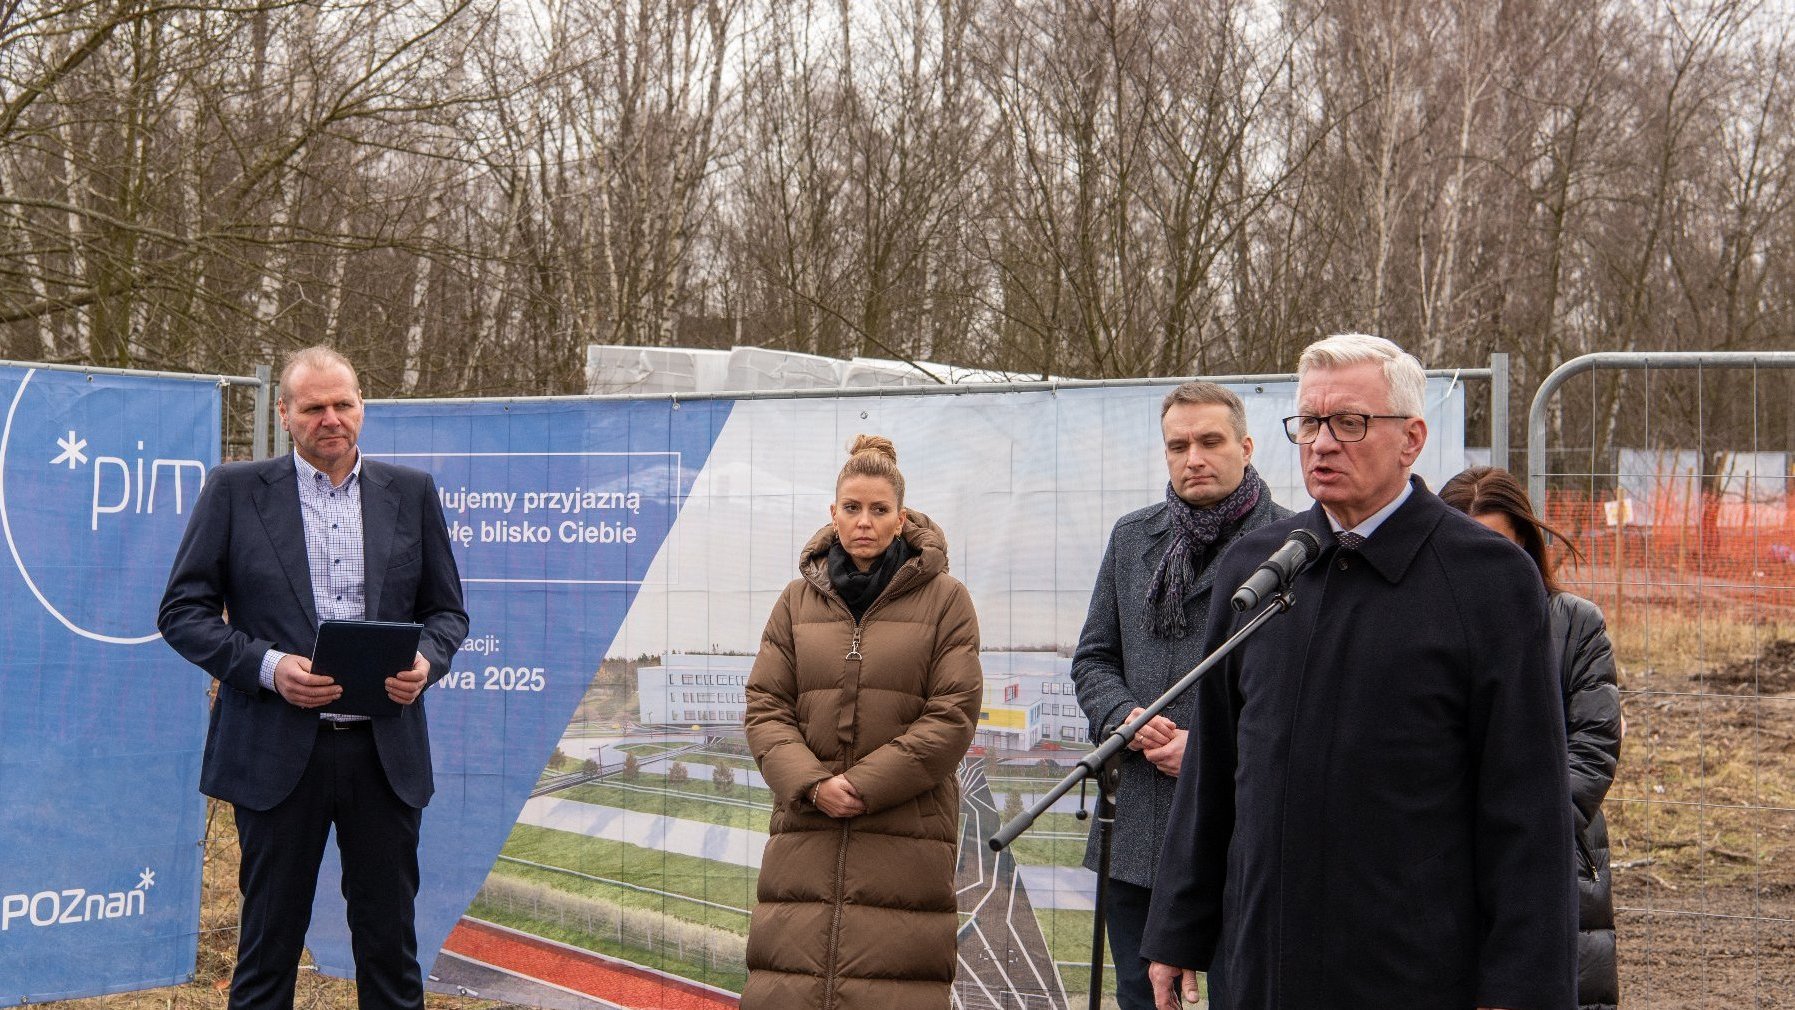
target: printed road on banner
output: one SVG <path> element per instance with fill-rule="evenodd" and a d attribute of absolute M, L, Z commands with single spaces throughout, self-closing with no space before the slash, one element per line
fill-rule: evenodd
<path fill-rule="evenodd" d="M 945 528 L 953 572 L 969 585 L 980 615 L 987 694 L 973 759 L 963 769 L 961 985 L 965 992 L 1008 993 L 1032 1007 L 1064 1006 L 1084 972 L 1055 967 L 1088 957 L 1092 879 L 1080 866 L 1086 827 L 1066 799 L 1015 852 L 996 856 L 982 844 L 1007 813 L 1040 794 L 1088 744 L 1067 672 L 1103 547 L 1116 517 L 1162 499 L 1166 480 L 1157 417 L 1167 385 L 1041 392 L 771 398 L 735 402 L 646 400 L 537 405 L 374 404 L 364 444 L 371 454 L 420 464 L 436 473 L 467 584 L 472 630 L 452 676 L 428 695 L 440 793 L 427 814 L 420 950 L 450 937 L 432 972 L 439 980 L 526 1005 L 573 990 L 632 1007 L 729 1005 L 744 978 L 743 947 L 771 802 L 740 733 L 744 685 L 770 606 L 795 573 L 799 547 L 824 523 L 846 444 L 860 431 L 892 436 L 908 483 L 908 501 Z M 1246 399 L 1257 465 L 1283 505 L 1307 507 L 1296 456 L 1278 421 L 1294 411 L 1294 382 L 1234 387 Z M 1463 387 L 1438 379 L 1429 383 L 1429 445 L 1416 470 L 1434 487 L 1463 466 Z M 319 936 L 335 889 L 324 885 L 313 937 L 321 964 L 341 973 L 349 964 L 344 940 Z"/>
<path fill-rule="evenodd" d="M 0 1006 L 97 995 L 191 980 L 197 951 L 204 803 L 198 788 L 209 678 L 174 655 L 155 632 L 156 609 L 190 508 L 220 450 L 220 397 L 215 383 L 0 367 L 0 527 L 6 555 L 0 562 L 0 628 L 8 653 L 0 679 L 0 906 Z"/>

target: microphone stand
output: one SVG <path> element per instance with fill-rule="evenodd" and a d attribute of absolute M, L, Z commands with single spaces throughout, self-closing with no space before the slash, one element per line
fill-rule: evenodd
<path fill-rule="evenodd" d="M 1122 754 L 1140 729 L 1186 692 L 1236 648 L 1272 618 L 1289 610 L 1295 600 L 1288 580 L 1272 596 L 1268 605 L 1133 719 L 1118 727 L 1098 746 L 1078 761 L 1074 768 L 1031 807 L 1005 824 L 987 842 L 992 850 L 1001 851 L 1012 843 L 1058 800 L 1087 779 L 1095 779 L 1098 789 L 1097 810 L 1098 870 L 1093 921 L 1091 978 L 1088 1005 L 1091 1010 L 1101 1010 L 1105 940 L 1105 910 L 1116 808 L 1115 799 Z M 1081 808 L 1079 818 L 1086 817 Z"/>

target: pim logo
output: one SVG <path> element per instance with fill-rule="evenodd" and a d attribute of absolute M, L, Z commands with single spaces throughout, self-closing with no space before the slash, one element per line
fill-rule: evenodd
<path fill-rule="evenodd" d="M 44 890 L 31 894 L 7 894 L 0 898 L 0 933 L 19 928 L 43 928 L 145 915 L 148 892 L 155 884 L 155 871 L 145 866 L 138 874 L 137 884 L 129 890 L 107 892 L 76 888 Z"/>
<path fill-rule="evenodd" d="M 134 460 L 108 455 L 97 455 L 92 462 L 92 491 L 90 505 L 90 530 L 98 532 L 101 515 L 124 513 L 129 509 L 136 514 L 154 513 L 156 505 L 158 485 L 165 482 L 171 488 L 173 509 L 177 515 L 183 512 L 184 497 L 183 472 L 190 468 L 195 485 L 194 493 L 204 486 L 205 466 L 199 459 L 149 459 L 149 475 L 146 482 L 145 472 L 144 441 L 137 440 Z M 66 464 L 71 471 L 88 463 L 87 442 L 71 429 L 66 436 L 56 439 L 56 444 L 62 451 L 50 460 L 51 467 Z M 115 467 L 116 479 L 107 476 Z"/>
<path fill-rule="evenodd" d="M 189 382 L 176 389 L 167 380 L 102 379 L 71 372 L 0 369 L 0 381 L 20 375 L 0 428 L 0 535 L 27 589 L 47 613 L 76 635 L 111 644 L 132 645 L 155 641 L 155 606 L 190 510 L 205 482 L 207 458 L 216 451 L 217 393 Z"/>

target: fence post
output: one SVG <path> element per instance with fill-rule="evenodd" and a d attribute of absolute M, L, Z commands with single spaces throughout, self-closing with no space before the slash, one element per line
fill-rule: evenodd
<path fill-rule="evenodd" d="M 1509 355 L 1504 352 L 1495 352 L 1490 355 L 1490 435 L 1491 465 L 1502 470 L 1510 470 L 1509 454 L 1510 438 L 1509 399 L 1510 385 Z"/>
<path fill-rule="evenodd" d="M 271 414 L 271 398 L 272 370 L 268 364 L 260 364 L 255 367 L 255 376 L 258 382 L 254 393 L 252 439 L 252 458 L 258 461 L 269 457 L 269 433 L 272 427 Z"/>
<path fill-rule="evenodd" d="M 1614 565 L 1615 589 L 1615 598 L 1611 621 L 1617 625 L 1622 623 L 1622 613 L 1624 606 L 1624 587 L 1626 575 L 1625 554 L 1625 536 L 1626 528 L 1624 523 L 1616 526 Z"/>
<path fill-rule="evenodd" d="M 273 451 L 275 456 L 285 456 L 291 452 L 290 438 L 287 429 L 282 424 L 273 424 Z M 271 386 L 272 394 L 277 400 L 280 391 L 278 381 Z"/>
<path fill-rule="evenodd" d="M 1688 505 L 1690 500 L 1690 496 L 1679 496 L 1677 521 L 1678 537 L 1678 572 L 1686 572 L 1688 565 L 1688 544 L 1689 512 Z"/>
<path fill-rule="evenodd" d="M 1610 617 L 1610 624 L 1621 624 L 1624 603 L 1624 590 L 1626 575 L 1625 548 L 1629 514 L 1629 502 L 1626 489 L 1618 485 L 1615 490 L 1615 499 L 1612 505 L 1614 532 L 1614 549 L 1613 564 L 1615 584 L 1615 595 L 1613 608 Z"/>

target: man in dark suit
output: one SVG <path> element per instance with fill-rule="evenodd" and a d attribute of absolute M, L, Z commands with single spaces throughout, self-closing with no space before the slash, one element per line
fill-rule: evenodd
<path fill-rule="evenodd" d="M 1297 413 L 1285 421 L 1315 507 L 1244 537 L 1218 564 L 1217 583 L 1236 586 L 1296 528 L 1308 529 L 1327 545 L 1316 564 L 1294 579 L 1294 607 L 1235 650 L 1199 684 L 1192 747 L 1179 776 L 1142 947 L 1160 1010 L 1175 1009 L 1181 970 L 1209 970 L 1221 1010 L 1351 1010 L 1377 1008 L 1567 1010 L 1574 1004 L 1575 900 L 1562 705 L 1549 655 L 1545 596 L 1537 571 L 1525 553 L 1445 504 L 1409 473 L 1425 442 L 1425 374 L 1416 360 L 1385 339 L 1355 334 L 1327 338 L 1306 349 L 1299 365 Z M 1211 611 L 1207 645 L 1213 650 L 1243 622 L 1219 595 Z"/>
<path fill-rule="evenodd" d="M 418 880 L 417 844 L 422 811 L 434 790 L 422 693 L 444 674 L 468 627 L 459 578 L 433 480 L 421 471 L 364 459 L 357 448 L 363 404 L 354 368 L 340 353 L 318 346 L 295 353 L 282 372 L 278 411 L 295 447 L 291 457 L 223 465 L 208 475 L 175 560 L 157 623 L 172 648 L 219 680 L 204 755 L 201 788 L 207 795 L 233 803 L 241 853 L 240 940 L 230 996 L 231 1010 L 290 1008 L 324 846 L 331 826 L 336 827 L 361 1010 L 422 1007 L 422 983 L 413 922 Z M 403 706 L 397 717 L 348 717 L 317 712 L 343 693 L 329 677 L 312 673 L 309 659 L 320 621 L 330 619 L 418 622 L 424 627 L 415 663 L 384 681 L 388 697 Z"/>
<path fill-rule="evenodd" d="M 1244 534 L 1292 514 L 1273 501 L 1270 491 L 1251 463 L 1253 448 L 1242 400 L 1225 386 L 1197 381 L 1176 386 L 1162 401 L 1160 427 L 1169 480 L 1162 501 L 1123 516 L 1114 527 L 1098 573 L 1071 672 L 1094 739 L 1101 740 L 1159 696 L 1202 659 L 1216 559 Z M 1118 821 L 1130 827 L 1115 832 L 1104 914 L 1114 956 L 1119 1010 L 1152 1010 L 1153 995 L 1139 947 L 1174 786 L 1187 744 L 1195 693 L 1188 693 L 1141 729 L 1123 758 L 1117 799 Z M 1098 871 L 1097 825 L 1092 825 L 1084 865 Z"/>

